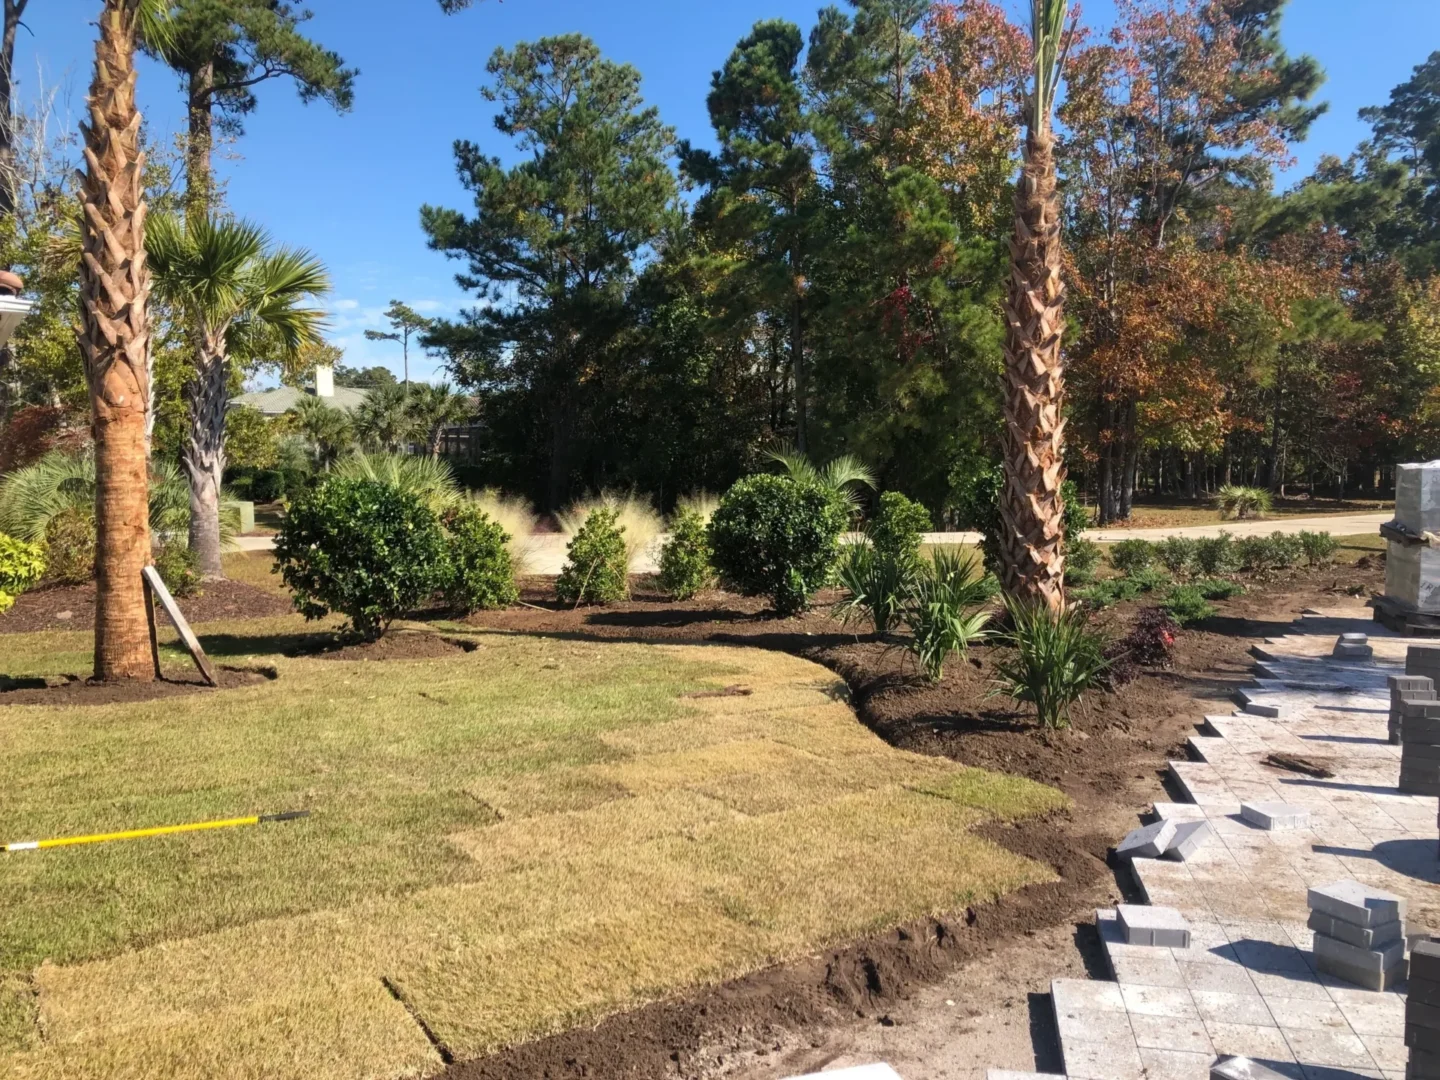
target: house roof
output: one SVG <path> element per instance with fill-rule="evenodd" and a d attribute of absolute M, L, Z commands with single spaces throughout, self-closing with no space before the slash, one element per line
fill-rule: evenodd
<path fill-rule="evenodd" d="M 231 399 L 230 404 L 254 408 L 268 416 L 278 416 L 290 410 L 301 398 L 315 396 L 312 388 L 299 389 L 287 386 L 243 394 Z M 323 399 L 330 405 L 348 413 L 354 411 L 368 397 L 368 390 L 357 388 L 336 386 L 333 397 Z"/>

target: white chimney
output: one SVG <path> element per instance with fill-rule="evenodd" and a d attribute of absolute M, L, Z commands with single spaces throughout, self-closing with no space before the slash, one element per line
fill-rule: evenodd
<path fill-rule="evenodd" d="M 335 395 L 333 367 L 329 365 L 317 365 L 315 369 L 315 395 L 320 398 L 333 398 Z"/>

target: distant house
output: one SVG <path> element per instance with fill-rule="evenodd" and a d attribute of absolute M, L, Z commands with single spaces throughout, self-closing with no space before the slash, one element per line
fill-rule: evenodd
<path fill-rule="evenodd" d="M 353 412 L 366 400 L 369 391 L 364 389 L 334 386 L 333 368 L 329 366 L 317 366 L 315 370 L 315 384 L 313 388 L 298 388 L 287 386 L 243 394 L 231 399 L 231 406 L 243 406 L 257 409 L 266 416 L 273 417 L 286 413 L 304 397 L 316 397 L 322 399 L 328 404 L 347 413 Z"/>

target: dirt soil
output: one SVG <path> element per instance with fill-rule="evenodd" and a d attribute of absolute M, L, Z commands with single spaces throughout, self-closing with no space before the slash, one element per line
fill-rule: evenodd
<path fill-rule="evenodd" d="M 457 652 L 472 652 L 479 646 L 473 641 L 449 638 L 431 633 L 406 630 L 393 630 L 377 641 L 368 643 L 346 643 L 338 637 L 332 640 L 318 639 L 321 643 L 312 649 L 294 652 L 290 655 L 304 655 L 323 660 L 358 661 L 385 661 L 442 658 L 452 656 Z"/>
<path fill-rule="evenodd" d="M 95 606 L 95 587 L 92 582 L 83 585 L 43 587 L 20 595 L 13 606 L 0 620 L 0 634 L 60 630 L 89 630 L 93 627 Z M 278 616 L 292 613 L 294 609 L 288 597 L 278 592 L 264 590 L 243 582 L 226 580 L 204 584 L 197 595 L 176 599 L 181 611 L 192 624 L 220 620 Z"/>
<path fill-rule="evenodd" d="M 60 676 L 25 678 L 0 677 L 0 706 L 21 705 L 71 706 L 137 702 L 213 691 L 194 670 L 188 675 L 169 670 L 165 678 L 149 682 L 98 683 L 75 676 Z M 232 689 L 273 680 L 279 676 L 274 667 L 241 668 L 221 665 L 215 670 L 220 689 Z"/>
<path fill-rule="evenodd" d="M 847 679 L 860 719 L 893 745 L 1029 777 L 1059 787 L 1074 800 L 1074 810 L 1014 826 L 990 824 L 982 830 L 992 841 L 1054 867 L 1060 881 L 1011 893 L 996 903 L 909 925 L 690 995 L 612 1017 L 592 1029 L 579 1029 L 448 1068 L 452 1080 L 587 1077 L 769 1080 L 834 1066 L 886 1059 L 909 1080 L 975 1080 L 989 1067 L 1060 1072 L 1062 1063 L 1046 996 L 1052 977 L 1105 977 L 1092 911 L 1124 898 L 1131 885 L 1108 865 L 1109 850 L 1155 801 L 1174 798 L 1165 787 L 1166 761 L 1182 756 L 1204 713 L 1229 707 L 1230 694 L 1250 679 L 1252 644 L 1285 631 L 1301 610 L 1379 591 L 1384 573 L 1377 565 L 1278 575 L 1217 606 L 1220 614 L 1180 634 L 1170 670 L 1148 670 L 1118 692 L 1094 694 L 1073 713 L 1074 730 L 1045 739 L 1006 699 L 985 697 L 994 669 L 994 650 L 977 648 L 968 662 L 951 663 L 938 686 L 922 684 L 906 652 L 831 620 L 824 595 L 811 613 L 785 620 L 768 615 L 759 601 L 713 592 L 684 603 L 669 602 L 641 578 L 629 603 L 571 610 L 556 603 L 544 578 L 525 583 L 522 607 L 478 614 L 469 621 L 487 628 L 602 639 L 740 644 L 785 650 L 823 664 Z M 1113 608 L 1099 618 L 1113 634 L 1123 635 L 1141 604 Z"/>

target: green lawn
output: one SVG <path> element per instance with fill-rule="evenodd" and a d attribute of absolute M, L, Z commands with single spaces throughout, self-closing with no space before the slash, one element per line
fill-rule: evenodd
<path fill-rule="evenodd" d="M 478 649 L 431 660 L 372 662 L 284 658 L 274 650 L 308 631 L 296 617 L 201 627 L 208 649 L 233 661 L 275 664 L 280 677 L 254 686 L 123 706 L 0 706 L 0 839 L 19 840 L 308 807 L 314 816 L 293 823 L 0 856 L 0 1076 L 12 1077 L 400 1077 L 438 1072 L 442 1060 L 416 1019 L 455 1057 L 473 1056 L 929 913 L 947 912 L 1052 875 L 971 833 L 978 821 L 1051 811 L 1065 800 L 1050 788 L 888 748 L 854 720 L 833 674 L 793 657 L 758 650 L 577 642 L 473 632 Z M 87 670 L 85 634 L 6 635 L 3 675 Z M 739 683 L 752 695 L 690 699 L 687 691 Z"/>

